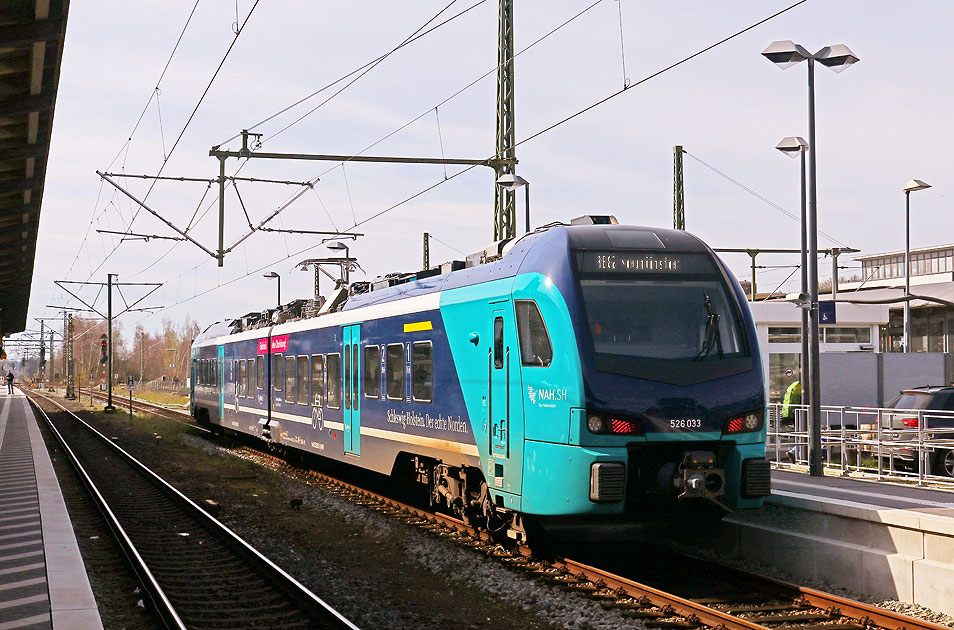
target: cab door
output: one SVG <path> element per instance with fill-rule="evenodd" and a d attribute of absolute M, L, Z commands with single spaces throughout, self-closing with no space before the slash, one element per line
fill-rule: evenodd
<path fill-rule="evenodd" d="M 494 461 L 494 469 L 490 475 L 490 483 L 494 488 L 515 494 L 520 494 L 522 481 L 523 425 L 523 409 L 517 348 L 514 342 L 513 318 L 506 311 L 499 308 L 500 304 L 495 304 L 491 314 L 488 354 L 488 401 L 489 431 L 488 440 L 491 457 Z"/>
<path fill-rule="evenodd" d="M 360 380 L 360 324 L 343 327 L 343 353 L 344 367 L 343 371 L 344 389 L 344 452 L 360 456 Z"/>

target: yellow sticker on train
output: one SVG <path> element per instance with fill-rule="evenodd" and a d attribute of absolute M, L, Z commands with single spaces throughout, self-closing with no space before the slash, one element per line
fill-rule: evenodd
<path fill-rule="evenodd" d="M 432 323 L 428 319 L 428 321 L 409 323 L 404 325 L 403 329 L 405 333 L 414 332 L 425 331 L 432 330 Z"/>

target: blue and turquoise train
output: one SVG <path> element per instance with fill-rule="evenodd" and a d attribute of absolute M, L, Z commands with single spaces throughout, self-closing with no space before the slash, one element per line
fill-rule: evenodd
<path fill-rule="evenodd" d="M 583 219 L 584 225 L 553 224 L 511 241 L 480 264 L 368 290 L 341 284 L 318 311 L 286 321 L 269 312 L 257 323 L 250 317 L 212 325 L 193 342 L 191 411 L 198 421 L 261 439 L 279 448 L 296 449 L 385 474 L 426 489 L 431 499 L 474 523 L 524 539 L 530 522 L 546 529 L 642 521 L 666 506 L 718 507 L 718 511 L 757 508 L 770 490 L 770 469 L 765 457 L 765 392 L 755 327 L 743 290 L 721 260 L 701 240 L 683 231 L 616 225 L 613 219 Z"/>

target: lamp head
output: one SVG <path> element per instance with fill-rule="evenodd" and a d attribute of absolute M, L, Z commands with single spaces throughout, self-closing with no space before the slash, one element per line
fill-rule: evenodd
<path fill-rule="evenodd" d="M 785 137 L 776 145 L 776 149 L 782 152 L 791 158 L 795 158 L 799 154 L 808 151 L 809 147 L 808 143 L 801 137 Z"/>
<path fill-rule="evenodd" d="M 528 181 L 516 174 L 509 173 L 505 173 L 496 180 L 496 184 L 505 190 L 514 191 L 518 188 L 528 184 Z"/>
<path fill-rule="evenodd" d="M 803 61 L 812 57 L 806 49 L 790 40 L 782 40 L 771 43 L 761 54 L 784 70 Z"/>
<path fill-rule="evenodd" d="M 814 56 L 819 62 L 837 73 L 841 72 L 851 65 L 861 60 L 845 45 L 839 44 L 840 45 L 827 46 L 818 51 Z"/>
<path fill-rule="evenodd" d="M 907 193 L 914 191 L 923 190 L 932 186 L 921 180 L 916 179 L 912 179 L 904 186 L 903 190 Z"/>
<path fill-rule="evenodd" d="M 280 276 L 276 272 L 272 271 L 269 272 L 264 274 L 263 273 L 263 277 L 268 278 L 279 278 Z"/>
<path fill-rule="evenodd" d="M 326 244 L 326 247 L 332 250 L 346 250 L 349 248 L 345 244 L 339 241 L 331 241 Z"/>

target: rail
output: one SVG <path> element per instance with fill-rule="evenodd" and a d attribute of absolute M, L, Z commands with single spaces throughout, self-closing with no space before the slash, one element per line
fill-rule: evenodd
<path fill-rule="evenodd" d="M 692 630 L 705 627 L 715 630 L 866 630 L 949 630 L 944 626 L 839 596 L 715 564 L 708 560 L 684 556 L 700 567 L 710 565 L 722 584 L 734 586 L 731 593 L 716 597 L 680 596 L 573 559 L 562 557 L 539 558 L 528 546 L 520 545 L 507 549 L 496 543 L 486 531 L 475 528 L 450 515 L 412 505 L 321 472 L 291 464 L 273 454 L 246 447 L 251 457 L 265 465 L 291 472 L 335 495 L 416 526 L 480 552 L 556 586 L 595 600 L 629 618 L 642 620 L 647 627 Z"/>
<path fill-rule="evenodd" d="M 406 503 L 352 484 L 325 473 L 297 466 L 272 454 L 245 446 L 252 458 L 263 464 L 303 477 L 329 492 L 473 548 L 553 584 L 599 601 L 609 608 L 618 610 L 626 616 L 643 620 L 650 627 L 692 629 L 704 626 L 721 630 L 763 630 L 780 626 L 801 630 L 867 630 L 907 628 L 914 630 L 943 630 L 942 626 L 823 592 L 766 578 L 728 567 L 715 566 L 722 583 L 739 585 L 738 594 L 712 598 L 680 596 L 569 558 L 536 558 L 530 548 L 522 546 L 506 549 L 497 544 L 487 532 L 476 529 L 451 516 Z M 689 558 L 701 565 L 707 561 Z"/>
<path fill-rule="evenodd" d="M 845 474 L 860 473 L 872 476 L 878 480 L 897 481 L 954 488 L 954 413 L 934 410 L 839 406 L 821 406 L 821 437 L 824 467 Z M 775 403 L 768 405 L 767 455 L 776 468 L 808 465 L 808 407 L 804 405 L 790 405 L 787 414 L 783 414 L 783 405 Z"/>
<path fill-rule="evenodd" d="M 76 466 L 81 466 L 80 459 L 97 462 L 102 466 L 104 449 L 126 464 L 133 473 L 127 476 L 126 469 L 110 463 L 110 472 L 104 477 L 101 470 L 99 485 L 85 470 L 81 474 L 100 510 L 108 516 L 110 527 L 115 533 L 168 628 L 222 627 L 225 622 L 238 629 L 250 621 L 257 628 L 266 620 L 253 618 L 257 606 L 222 608 L 226 603 L 223 593 L 242 588 L 253 590 L 262 598 L 267 598 L 273 618 L 267 622 L 272 627 L 295 627 L 357 629 L 348 620 L 227 527 L 116 444 L 57 401 L 37 392 L 28 392 L 28 396 L 56 434 Z M 142 520 L 133 519 L 124 526 L 106 496 L 133 497 L 167 521 L 188 527 L 199 544 L 206 543 L 201 556 L 206 564 L 190 573 L 195 544 L 184 542 L 185 554 L 176 545 L 180 540 Z M 85 432 L 84 450 L 72 451 L 47 414 L 33 399 L 42 399 L 71 417 Z M 223 578 L 214 588 L 207 583 L 209 567 L 221 567 Z M 119 478 L 124 492 L 98 489 L 104 479 L 114 482 Z M 195 594 L 203 589 L 208 591 L 203 600 Z M 99 455 L 90 455 L 90 447 Z"/>

